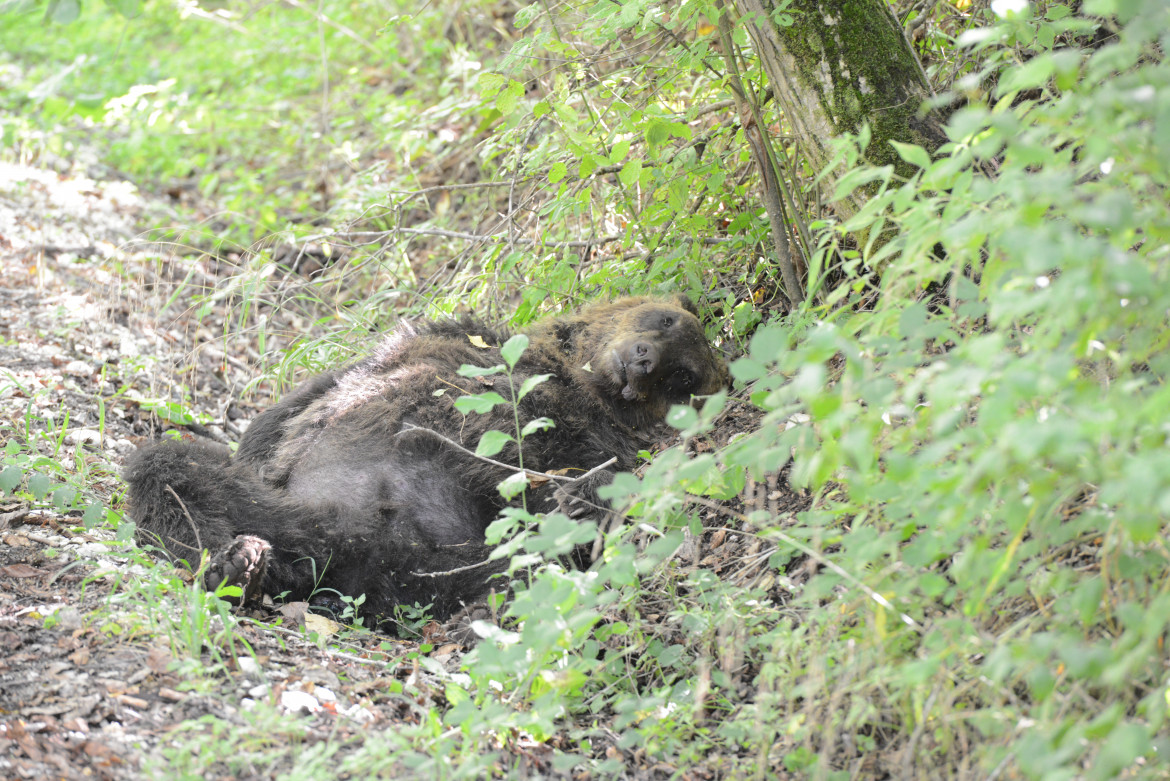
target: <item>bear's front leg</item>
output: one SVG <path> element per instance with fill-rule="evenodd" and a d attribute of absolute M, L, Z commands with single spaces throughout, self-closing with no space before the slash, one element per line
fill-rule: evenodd
<path fill-rule="evenodd" d="M 271 544 L 261 538 L 249 535 L 239 535 L 227 547 L 212 555 L 203 579 L 205 588 L 212 592 L 222 585 L 239 586 L 243 592 L 238 604 L 247 604 L 261 598 L 261 587 L 268 564 Z M 235 598 L 227 600 L 236 603 Z"/>
<path fill-rule="evenodd" d="M 606 468 L 591 475 L 566 483 L 559 484 L 555 490 L 554 497 L 561 512 L 576 521 L 593 520 L 598 522 L 599 527 L 604 527 L 603 521 L 612 514 L 610 503 L 599 496 L 599 489 L 613 481 L 614 473 Z"/>

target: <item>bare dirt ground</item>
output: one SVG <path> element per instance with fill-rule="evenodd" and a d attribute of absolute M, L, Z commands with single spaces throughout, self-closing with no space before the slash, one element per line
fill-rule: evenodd
<path fill-rule="evenodd" d="M 166 202 L 154 202 L 125 184 L 0 163 L 0 440 L 7 456 L 49 477 L 36 487 L 26 477 L 22 490 L 0 494 L 0 778 L 139 778 L 182 766 L 180 737 L 189 725 L 209 716 L 227 725 L 238 724 L 260 702 L 300 724 L 295 741 L 277 735 L 251 774 L 215 777 L 271 778 L 316 742 L 328 742 L 342 756 L 382 732 L 420 723 L 445 702 L 439 672 L 457 672 L 461 650 L 435 633 L 423 659 L 417 643 L 359 631 L 329 639 L 335 626 L 305 611 L 305 605 L 284 605 L 241 618 L 234 636 L 251 648 L 193 649 L 177 654 L 182 638 L 159 636 L 158 626 L 182 626 L 154 615 L 136 584 L 144 577 L 143 554 L 115 539 L 123 489 L 116 470 L 125 456 L 160 432 L 160 412 L 177 406 L 204 422 L 181 426 L 224 442 L 236 439 L 265 398 L 264 388 L 252 386 L 259 347 L 248 334 L 225 336 L 228 313 L 176 299 L 208 287 L 176 284 L 177 277 L 214 279 L 217 272 L 205 256 L 189 252 L 178 261 L 175 249 L 139 233 L 140 226 L 169 220 Z M 723 534 L 689 545 L 687 559 L 715 570 L 747 553 L 748 540 Z M 509 767 L 552 776 L 548 744 L 502 746 Z M 641 767 L 633 752 L 624 757 L 629 777 L 667 777 L 680 769 Z M 274 332 L 301 333 L 307 328 L 292 312 L 273 311 Z M 728 416 L 717 441 L 755 424 L 750 412 Z M 94 522 L 92 505 L 114 509 L 113 522 Z M 219 675 L 190 675 L 192 666 L 222 666 Z M 595 750 L 621 757 L 620 749 L 598 745 Z M 184 575 L 163 569 L 176 584 Z M 267 351 L 283 346 L 270 338 Z M 711 777 L 695 767 L 693 777 Z"/>

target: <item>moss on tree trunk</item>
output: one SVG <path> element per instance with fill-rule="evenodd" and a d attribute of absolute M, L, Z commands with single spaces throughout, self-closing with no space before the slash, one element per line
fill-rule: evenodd
<path fill-rule="evenodd" d="M 831 160 L 831 139 L 845 133 L 856 133 L 868 122 L 873 136 L 865 155 L 875 165 L 904 165 L 888 141 L 918 144 L 933 153 L 945 139 L 938 117 L 930 113 L 920 117 L 922 102 L 932 95 L 927 80 L 899 25 L 884 0 L 795 0 L 782 11 L 793 21 L 790 26 L 779 25 L 772 15 L 776 10 L 776 0 L 737 0 L 737 5 L 786 118 L 813 165 L 822 170 Z M 866 200 L 863 192 L 834 204 L 843 220 L 854 214 Z"/>

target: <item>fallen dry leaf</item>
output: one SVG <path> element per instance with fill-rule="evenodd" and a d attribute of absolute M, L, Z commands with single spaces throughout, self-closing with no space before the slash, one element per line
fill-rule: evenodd
<path fill-rule="evenodd" d="M 306 613 L 304 623 L 306 629 L 311 632 L 315 631 L 322 636 L 331 636 L 337 633 L 341 629 L 341 625 L 334 621 L 323 616 L 311 613 Z"/>
<path fill-rule="evenodd" d="M 15 578 L 24 578 L 39 577 L 47 574 L 45 571 L 24 563 L 15 563 L 8 565 L 0 566 L 0 576 Z"/>
<path fill-rule="evenodd" d="M 151 648 L 146 657 L 146 664 L 154 673 L 165 673 L 172 659 L 172 655 L 166 647 L 156 646 Z"/>

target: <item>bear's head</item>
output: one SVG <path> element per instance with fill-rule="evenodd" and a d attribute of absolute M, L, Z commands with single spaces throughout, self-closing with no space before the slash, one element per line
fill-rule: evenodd
<path fill-rule="evenodd" d="M 692 301 L 681 295 L 668 300 L 648 298 L 628 298 L 587 308 L 570 321 L 574 327 L 573 368 L 579 369 L 578 380 L 611 404 L 626 422 L 637 424 L 662 421 L 671 405 L 688 403 L 694 396 L 707 396 L 729 386 L 729 375 L 726 363 L 711 347 Z"/>

